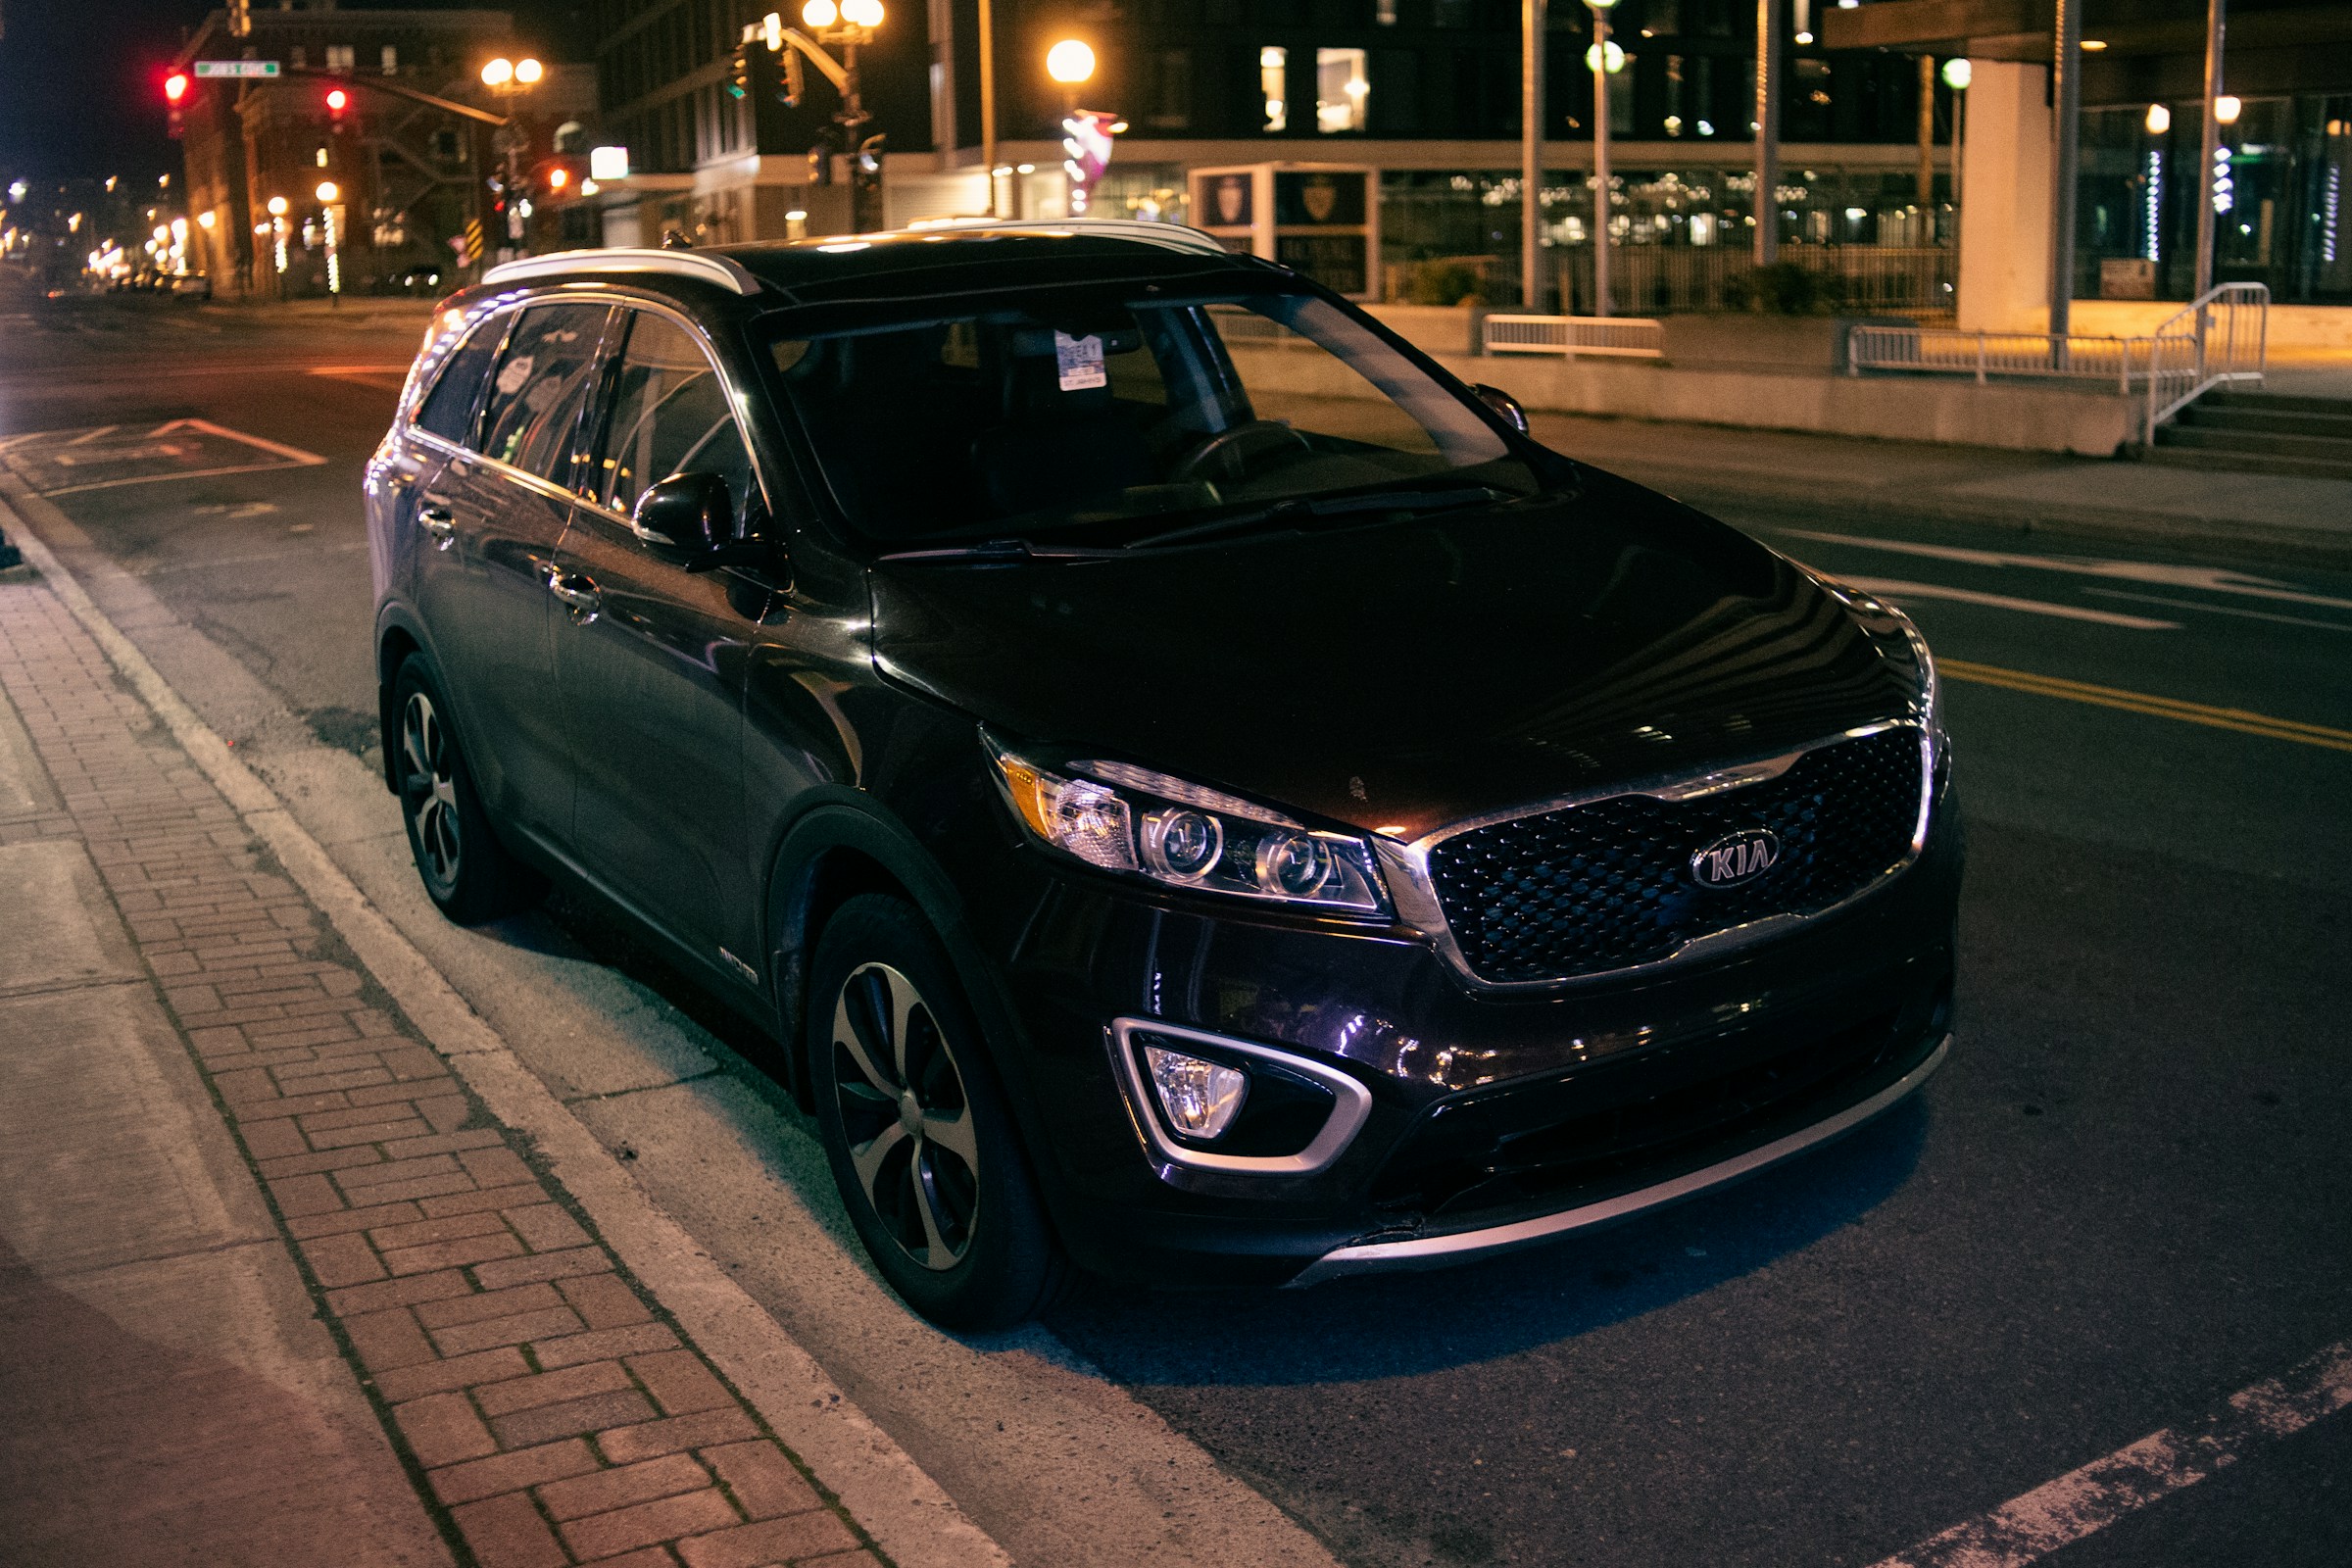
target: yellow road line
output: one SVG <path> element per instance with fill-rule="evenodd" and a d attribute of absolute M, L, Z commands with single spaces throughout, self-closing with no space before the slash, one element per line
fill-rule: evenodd
<path fill-rule="evenodd" d="M 2352 732 L 2270 715 L 1960 661 L 1941 660 L 1937 666 L 1944 677 L 2239 732 L 2352 753 Z"/>

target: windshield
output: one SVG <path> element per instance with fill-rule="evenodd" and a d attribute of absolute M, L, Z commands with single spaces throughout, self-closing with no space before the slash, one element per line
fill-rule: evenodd
<path fill-rule="evenodd" d="M 1479 414 L 1348 315 L 1314 296 L 1250 292 L 1173 298 L 1135 288 L 1114 292 L 1057 292 L 1050 303 L 981 307 L 852 331 L 784 336 L 772 343 L 773 361 L 841 506 L 863 536 L 893 546 L 1092 527 L 1111 538 L 1179 520 L 1370 488 L 1420 493 L 1478 487 L 1528 495 L 1540 484 Z"/>

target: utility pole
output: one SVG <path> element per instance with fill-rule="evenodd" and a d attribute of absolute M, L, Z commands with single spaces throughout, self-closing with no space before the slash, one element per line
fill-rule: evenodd
<path fill-rule="evenodd" d="M 1934 207 L 1934 106 L 1936 62 L 1934 56 L 1923 54 L 1919 59 L 1919 104 L 1917 120 L 1918 144 L 1917 200 L 1923 214 L 1927 216 L 1932 226 Z"/>
<path fill-rule="evenodd" d="M 2071 328 L 2071 301 L 2074 284 L 2082 55 L 2082 0 L 2056 0 L 2052 92 L 2055 137 L 2049 320 L 2049 334 L 2061 341 L 2059 351 L 2063 359 L 2063 342 Z"/>
<path fill-rule="evenodd" d="M 2208 0 L 2207 33 L 2203 86 L 2202 121 L 2199 165 L 2194 184 L 2197 203 L 2196 248 L 2191 295 L 2199 298 L 2213 286 L 2217 216 L 2214 206 L 2215 164 L 2219 146 L 2218 99 L 2222 90 L 2226 21 L 2226 0 Z"/>
<path fill-rule="evenodd" d="M 1594 170 L 1593 173 L 1594 228 L 1594 316 L 1605 318 L 1611 314 L 1610 269 L 1611 179 L 1609 158 L 1610 128 L 1608 75 L 1608 10 L 1617 0 L 1585 0 L 1592 15 L 1593 36 L 1592 67 L 1594 102 Z"/>
<path fill-rule="evenodd" d="M 1757 30 L 1754 120 L 1755 124 L 1754 261 L 1759 268 L 1775 264 L 1778 253 L 1778 212 L 1780 98 L 1783 54 L 1779 0 L 1757 0 Z"/>
<path fill-rule="evenodd" d="M 983 158 L 988 196 L 986 211 L 988 216 L 997 216 L 997 121 L 995 92 L 993 0 L 978 0 L 979 95 Z"/>
<path fill-rule="evenodd" d="M 1522 104 L 1521 236 L 1522 305 L 1530 315 L 1543 312 L 1545 293 L 1541 276 L 1541 208 L 1545 0 L 1522 0 Z"/>

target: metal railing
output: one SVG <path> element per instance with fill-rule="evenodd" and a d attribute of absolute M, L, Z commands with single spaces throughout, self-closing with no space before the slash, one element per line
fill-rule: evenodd
<path fill-rule="evenodd" d="M 2142 443 L 2153 445 L 2156 428 L 2171 419 L 2203 393 L 2219 385 L 2262 381 L 2267 364 L 2267 315 L 2270 296 L 2267 284 L 2234 282 L 2215 286 L 2159 326 L 2153 338 L 2142 429 Z"/>
<path fill-rule="evenodd" d="M 1482 343 L 1487 354 L 1526 353 L 1656 359 L 1663 356 L 1664 334 L 1661 322 L 1648 318 L 1496 314 L 1484 318 Z"/>
<path fill-rule="evenodd" d="M 2268 287 L 2259 283 L 2227 283 L 2208 291 L 2144 336 L 2094 336 L 2017 332 L 1969 332 L 1862 324 L 1849 329 L 1846 363 L 1849 375 L 1870 372 L 1970 374 L 1982 384 L 1994 377 L 2111 382 L 2121 396 L 2142 395 L 2141 440 L 2152 444 L 2155 430 L 2214 385 L 2262 380 L 2267 351 Z"/>

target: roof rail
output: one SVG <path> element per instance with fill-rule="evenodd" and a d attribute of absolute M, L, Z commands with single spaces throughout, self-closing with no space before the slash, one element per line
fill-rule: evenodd
<path fill-rule="evenodd" d="M 492 267 L 482 276 L 486 284 L 587 273 L 665 273 L 714 284 L 742 296 L 760 292 L 761 284 L 752 273 L 730 258 L 686 250 L 616 247 L 567 251 L 505 262 Z"/>
<path fill-rule="evenodd" d="M 1011 220 L 980 217 L 919 220 L 908 225 L 907 232 L 997 232 L 1050 236 L 1091 234 L 1135 241 L 1196 254 L 1232 255 L 1215 237 L 1186 225 L 1130 219 Z"/>

